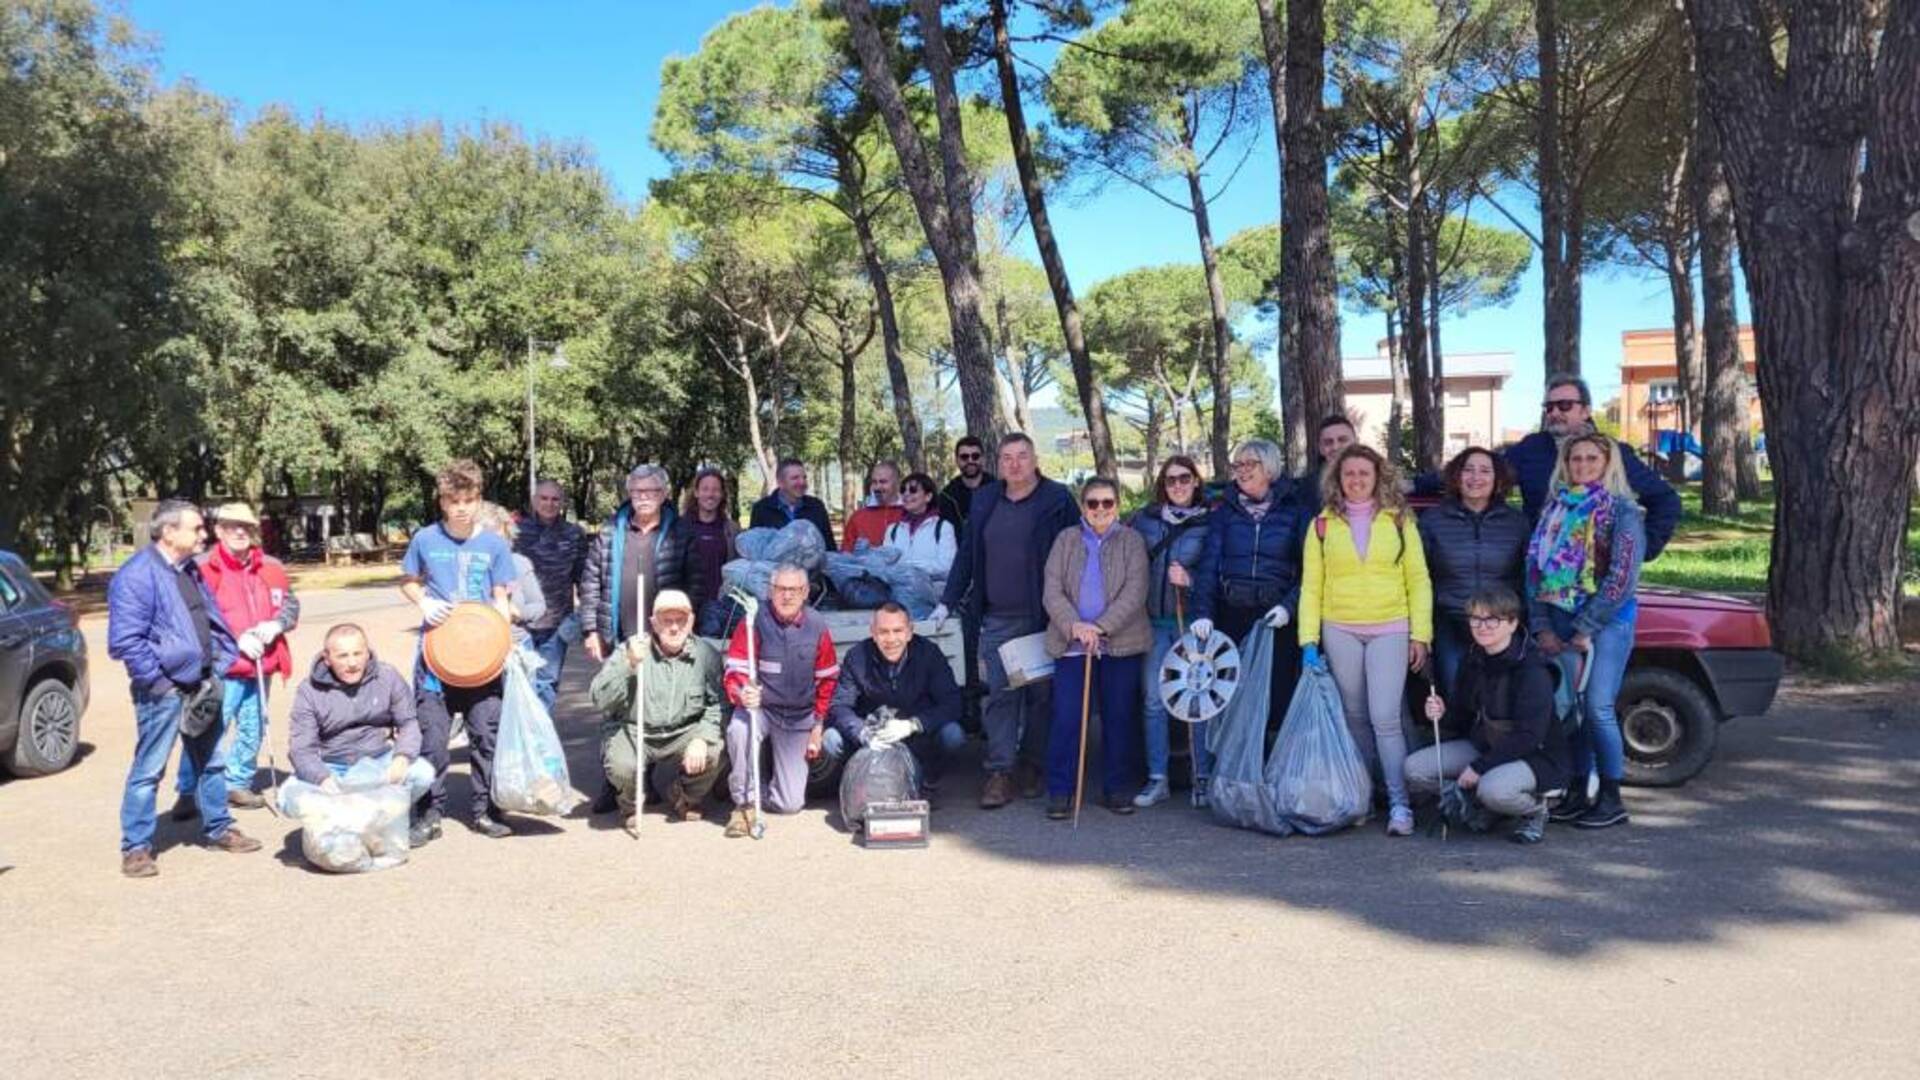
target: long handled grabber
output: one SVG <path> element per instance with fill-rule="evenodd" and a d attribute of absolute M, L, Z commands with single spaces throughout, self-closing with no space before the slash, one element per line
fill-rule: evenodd
<path fill-rule="evenodd" d="M 267 690 L 268 682 L 264 670 L 264 656 L 255 662 L 255 674 L 259 700 L 260 729 L 261 741 L 265 747 L 269 764 L 269 780 L 272 796 L 268 804 L 270 812 L 275 816 L 279 816 L 279 805 L 280 797 L 277 774 L 277 766 L 271 739 Z"/>
<path fill-rule="evenodd" d="M 1084 654 L 1083 687 L 1080 715 L 1079 747 L 1073 804 L 1073 827 L 1077 830 L 1084 791 L 1091 689 L 1094 655 L 1091 649 Z"/>
<path fill-rule="evenodd" d="M 759 762 L 761 749 L 760 732 L 763 718 L 760 708 L 748 709 L 749 726 L 748 763 L 752 820 L 750 834 L 755 840 L 764 839 L 765 829 Z M 750 681 L 758 683 L 757 646 L 754 628 L 760 601 L 744 589 L 735 589 L 729 594 L 742 607 L 746 630 L 747 661 Z"/>

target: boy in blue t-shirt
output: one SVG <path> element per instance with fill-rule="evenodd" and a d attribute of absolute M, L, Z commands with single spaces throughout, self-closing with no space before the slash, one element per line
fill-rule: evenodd
<path fill-rule="evenodd" d="M 483 475 L 477 464 L 465 459 L 453 462 L 436 474 L 436 487 L 442 522 L 420 529 L 410 540 L 403 564 L 402 594 L 420 609 L 424 631 L 445 621 L 457 602 L 488 602 L 510 619 L 509 588 L 517 573 L 508 542 L 497 533 L 475 527 L 482 504 Z M 409 841 L 416 848 L 439 836 L 446 799 L 445 774 L 450 762 L 448 746 L 453 715 L 464 714 L 470 743 L 473 831 L 496 839 L 512 833 L 491 802 L 492 759 L 502 701 L 503 680 L 498 678 L 483 687 L 462 688 L 443 685 L 417 656 L 414 671 L 417 711 L 422 737 L 422 756 L 435 767 L 435 780 L 415 808 Z"/>

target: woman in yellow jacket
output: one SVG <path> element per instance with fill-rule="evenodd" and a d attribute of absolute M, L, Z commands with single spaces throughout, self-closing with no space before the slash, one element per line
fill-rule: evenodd
<path fill-rule="evenodd" d="M 1415 516 L 1407 507 L 1397 473 L 1378 452 L 1356 444 L 1343 450 L 1327 467 L 1323 479 L 1324 505 L 1305 538 L 1299 634 L 1305 665 L 1331 671 L 1338 686 L 1348 727 L 1369 763 L 1384 780 L 1390 805 L 1387 833 L 1392 836 L 1410 835 L 1414 824 L 1403 771 L 1408 748 L 1400 719 L 1406 673 L 1424 667 L 1432 637 L 1431 587 Z"/>

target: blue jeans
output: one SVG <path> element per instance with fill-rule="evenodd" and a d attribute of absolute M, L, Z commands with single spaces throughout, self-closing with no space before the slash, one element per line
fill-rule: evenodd
<path fill-rule="evenodd" d="M 1142 671 L 1143 707 L 1146 770 L 1149 780 L 1166 779 L 1169 774 L 1170 740 L 1170 718 L 1159 692 L 1159 674 L 1166 655 L 1181 635 L 1174 623 L 1155 621 L 1153 625 L 1153 640 Z M 1197 780 L 1211 775 L 1212 756 L 1206 745 L 1207 723 L 1185 724 L 1191 751 L 1191 776 Z"/>
<path fill-rule="evenodd" d="M 987 696 L 982 711 L 982 724 L 987 744 L 982 767 L 987 774 L 1010 772 L 1018 759 L 1038 769 L 1046 754 L 1050 703 L 1055 680 L 1045 679 L 1017 688 L 1011 687 L 999 653 L 1002 643 L 1031 634 L 1041 627 L 1033 626 L 1024 616 L 1010 617 L 989 613 L 982 619 L 978 651 Z"/>
<path fill-rule="evenodd" d="M 156 824 L 155 797 L 176 738 L 180 737 L 184 757 L 193 765 L 199 778 L 194 790 L 204 836 L 210 842 L 218 841 L 233 824 L 228 808 L 224 758 L 220 750 L 224 725 L 216 725 L 198 736 L 179 737 L 179 723 L 185 700 L 180 690 L 154 700 L 135 699 L 136 746 L 124 790 L 121 810 L 122 854 L 152 847 Z"/>
<path fill-rule="evenodd" d="M 226 750 L 225 781 L 229 790 L 248 790 L 252 785 L 263 735 L 263 711 L 265 706 L 257 680 L 250 678 L 223 678 L 222 725 L 233 734 Z M 177 772 L 176 792 L 183 795 L 195 789 L 198 783 L 198 773 L 183 745 Z"/>
<path fill-rule="evenodd" d="M 1587 778 L 1597 762 L 1601 781 L 1619 782 L 1624 776 L 1624 744 L 1616 713 L 1616 703 L 1633 647 L 1635 609 L 1629 604 L 1618 619 L 1592 637 L 1588 662 L 1591 666 L 1584 702 L 1582 733 L 1571 741 L 1571 790 L 1583 790 Z M 1552 612 L 1551 629 L 1563 642 L 1572 640 L 1572 616 L 1556 609 Z"/>
<path fill-rule="evenodd" d="M 533 683 L 536 693 L 550 714 L 557 696 L 557 685 L 560 679 L 568 649 L 568 641 L 559 626 L 546 630 L 533 632 L 531 636 L 533 647 L 544 663 L 533 675 Z"/>
<path fill-rule="evenodd" d="M 1141 684 L 1141 655 L 1122 657 L 1097 657 L 1092 664 L 1092 697 L 1097 697 L 1102 747 L 1102 792 L 1107 800 L 1130 799 L 1141 787 L 1142 754 L 1139 742 L 1140 727 L 1136 713 Z M 1080 765 L 1081 703 L 1088 665 L 1084 656 L 1061 656 L 1056 663 L 1046 775 L 1047 794 L 1053 798 L 1072 795 Z"/>

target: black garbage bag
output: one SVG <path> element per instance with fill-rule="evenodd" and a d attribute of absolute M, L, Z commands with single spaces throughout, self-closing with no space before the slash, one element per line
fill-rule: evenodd
<path fill-rule="evenodd" d="M 905 746 L 897 744 L 880 750 L 862 748 L 851 757 L 845 766 L 840 789 L 840 802 L 843 818 L 851 830 L 863 826 L 867 807 L 876 803 L 916 800 L 921 798 L 921 777 L 918 762 Z"/>

